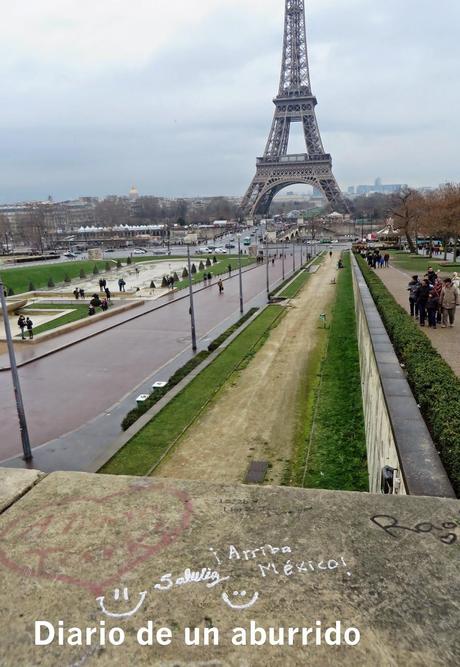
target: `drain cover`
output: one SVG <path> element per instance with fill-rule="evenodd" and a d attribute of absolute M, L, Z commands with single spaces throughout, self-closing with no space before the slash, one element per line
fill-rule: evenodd
<path fill-rule="evenodd" d="M 244 481 L 245 483 L 256 484 L 263 482 L 268 468 L 268 462 L 264 461 L 252 461 L 249 467 Z"/>

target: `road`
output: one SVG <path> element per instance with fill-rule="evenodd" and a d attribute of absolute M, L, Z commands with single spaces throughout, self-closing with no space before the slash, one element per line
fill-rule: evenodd
<path fill-rule="evenodd" d="M 170 360 L 190 347 L 190 323 L 188 299 L 171 302 L 163 308 L 148 312 L 136 319 L 122 322 L 116 327 L 102 332 L 94 337 L 80 341 L 65 349 L 35 360 L 20 368 L 20 377 L 32 446 L 38 446 L 73 430 L 104 412 L 108 412 L 122 397 Z M 197 335 L 202 338 L 239 309 L 238 273 L 225 282 L 225 294 L 219 298 L 217 286 L 197 291 L 194 298 L 195 303 Z M 0 461 L 20 454 L 21 446 L 10 372 L 1 372 L 0 377 Z M 244 273 L 244 297 L 246 302 L 263 294 L 266 288 L 266 270 L 264 265 Z M 274 265 L 269 264 L 270 284 L 276 283 L 282 276 L 282 262 L 278 258 Z M 286 277 L 292 268 L 292 258 L 288 256 L 285 263 Z M 40 353 L 40 343 L 34 345 L 34 354 Z"/>

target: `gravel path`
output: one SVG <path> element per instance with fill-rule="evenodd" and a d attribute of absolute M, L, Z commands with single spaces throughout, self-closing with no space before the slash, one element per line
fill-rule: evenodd
<path fill-rule="evenodd" d="M 253 460 L 265 460 L 272 464 L 266 481 L 278 485 L 282 479 L 286 459 L 290 459 L 298 416 L 298 396 L 310 353 L 316 344 L 316 332 L 319 326 L 319 315 L 331 305 L 336 290 L 330 280 L 335 276 L 338 253 L 334 253 L 332 261 L 327 257 L 317 273 L 312 275 L 300 294 L 287 307 L 288 311 L 280 323 L 271 333 L 268 340 L 245 369 L 231 378 L 208 408 L 186 433 L 168 459 L 155 471 L 155 475 L 162 477 L 209 480 L 217 482 L 242 482 L 249 464 Z"/>

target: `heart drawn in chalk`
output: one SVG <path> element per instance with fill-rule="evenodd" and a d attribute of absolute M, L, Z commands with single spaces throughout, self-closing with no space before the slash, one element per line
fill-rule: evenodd
<path fill-rule="evenodd" d="M 137 568 L 176 540 L 190 526 L 192 511 L 191 500 L 185 491 L 162 484 L 143 481 L 121 491 L 102 496 L 77 494 L 39 506 L 34 506 L 31 510 L 16 517 L 0 530 L 0 565 L 28 578 L 43 578 L 78 586 L 98 595 L 102 594 L 107 588 L 119 582 L 121 577 Z"/>

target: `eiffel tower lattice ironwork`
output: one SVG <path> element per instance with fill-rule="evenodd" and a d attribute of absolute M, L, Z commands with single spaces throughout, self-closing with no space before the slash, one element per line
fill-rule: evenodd
<path fill-rule="evenodd" d="M 304 0 L 285 0 L 285 17 L 283 51 L 280 82 L 278 94 L 273 101 L 276 107 L 273 121 L 263 157 L 257 158 L 256 173 L 241 203 L 242 214 L 253 216 L 267 214 L 274 196 L 283 188 L 295 184 L 309 184 L 321 190 L 329 202 L 336 208 L 347 209 L 346 204 L 332 171 L 332 156 L 324 151 L 315 113 L 316 98 L 311 91 L 306 35 Z M 300 154 L 287 154 L 290 129 L 293 122 L 302 122 L 307 152 Z"/>

